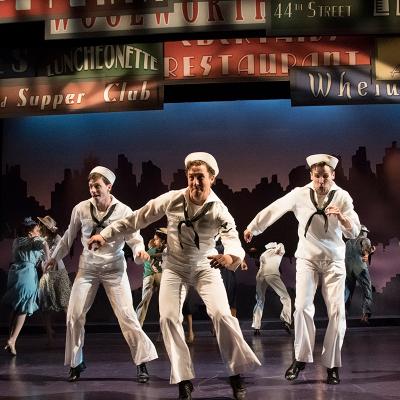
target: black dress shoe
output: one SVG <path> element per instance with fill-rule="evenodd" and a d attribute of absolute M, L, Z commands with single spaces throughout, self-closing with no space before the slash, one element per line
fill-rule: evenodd
<path fill-rule="evenodd" d="M 254 336 L 261 336 L 261 334 L 259 329 L 254 329 Z"/>
<path fill-rule="evenodd" d="M 144 383 L 148 382 L 149 378 L 149 375 L 145 363 L 143 363 L 137 366 L 137 372 L 138 382 L 140 383 Z"/>
<path fill-rule="evenodd" d="M 338 367 L 335 367 L 331 368 L 327 368 L 327 384 L 335 385 L 340 383 L 339 373 L 338 371 Z"/>
<path fill-rule="evenodd" d="M 234 399 L 238 400 L 242 400 L 246 398 L 246 389 L 243 378 L 242 378 L 239 373 L 238 375 L 230 376 L 229 379 L 231 387 L 232 387 Z"/>
<path fill-rule="evenodd" d="M 369 325 L 369 319 L 371 315 L 370 313 L 366 313 L 362 314 L 360 321 L 366 325 Z"/>
<path fill-rule="evenodd" d="M 306 363 L 304 362 L 300 362 L 296 360 L 294 360 L 290 367 L 289 367 L 285 373 L 285 378 L 290 381 L 297 379 L 298 376 L 300 371 L 304 370 Z"/>
<path fill-rule="evenodd" d="M 180 382 L 179 381 L 178 387 L 179 385 L 179 400 L 191 400 L 192 398 L 191 394 L 193 390 L 193 385 L 190 380 L 185 380 Z"/>
<path fill-rule="evenodd" d="M 77 381 L 80 377 L 80 373 L 86 369 L 86 366 L 84 362 L 82 362 L 77 366 L 75 367 L 71 367 L 70 370 L 68 380 L 69 382 L 73 382 Z"/>

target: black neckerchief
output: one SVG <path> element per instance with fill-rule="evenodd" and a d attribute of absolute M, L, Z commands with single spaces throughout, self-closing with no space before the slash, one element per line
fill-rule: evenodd
<path fill-rule="evenodd" d="M 114 211 L 117 204 L 118 203 L 115 203 L 110 207 L 108 212 L 107 213 L 100 221 L 95 217 L 94 213 L 94 209 L 95 209 L 92 203 L 90 203 L 90 213 L 93 221 L 96 225 L 92 228 L 91 236 L 95 235 L 97 232 L 105 228 L 104 223 L 111 215 Z"/>
<path fill-rule="evenodd" d="M 306 225 L 305 230 L 304 237 L 306 237 L 307 232 L 311 224 L 312 220 L 315 215 L 322 215 L 324 219 L 324 224 L 325 232 L 327 232 L 328 228 L 328 219 L 325 210 L 332 200 L 336 191 L 337 190 L 333 190 L 329 193 L 328 198 L 321 208 L 318 205 L 315 199 L 314 195 L 314 191 L 312 188 L 308 188 L 310 189 L 310 198 L 312 202 L 316 209 L 316 210 L 310 217 Z"/>
<path fill-rule="evenodd" d="M 193 230 L 195 236 L 194 238 L 194 242 L 197 248 L 199 249 L 199 236 L 195 229 L 194 228 L 193 223 L 197 221 L 205 215 L 213 205 L 213 202 L 206 203 L 198 214 L 191 218 L 189 218 L 188 213 L 188 206 L 184 195 L 183 198 L 183 203 L 184 217 L 185 219 L 179 222 L 178 225 L 178 232 L 179 242 L 182 249 L 183 249 L 183 245 L 181 239 L 181 229 L 183 224 L 184 224 L 189 228 L 190 226 Z"/>

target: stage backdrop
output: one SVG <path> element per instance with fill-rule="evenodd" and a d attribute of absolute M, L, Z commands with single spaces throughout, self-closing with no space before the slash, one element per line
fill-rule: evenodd
<path fill-rule="evenodd" d="M 166 104 L 162 111 L 36 117 L 4 120 L 2 180 L 2 207 L 0 253 L 0 291 L 4 293 L 8 266 L 11 260 L 11 246 L 16 224 L 27 214 L 35 217 L 50 214 L 58 223 L 62 232 L 67 228 L 72 207 L 79 201 L 88 198 L 87 175 L 91 168 L 99 163 L 116 171 L 117 179 L 113 189 L 115 196 L 135 209 L 150 199 L 169 190 L 186 186 L 183 159 L 191 151 L 208 151 L 217 158 L 221 171 L 214 189 L 227 205 L 235 219 L 241 236 L 246 226 L 258 211 L 296 186 L 301 186 L 309 182 L 309 174 L 305 168 L 305 156 L 322 152 L 336 155 L 341 159 L 336 174 L 337 183 L 350 192 L 361 220 L 371 231 L 370 236 L 377 249 L 371 260 L 370 270 L 374 289 L 374 316 L 400 316 L 400 264 L 400 148 L 397 143 L 400 138 L 400 114 L 398 105 L 307 107 L 291 108 L 289 100 L 270 101 L 243 101 L 178 104 Z M 295 261 L 293 257 L 297 241 L 296 220 L 289 214 L 257 238 L 254 243 L 259 255 L 268 241 L 282 241 L 287 249 L 282 264 L 283 278 L 294 298 Z M 250 319 L 255 301 L 255 259 L 248 256 L 249 271 L 237 273 L 239 288 L 238 315 L 240 319 Z M 88 318 L 89 322 L 115 322 L 104 293 L 101 292 Z M 129 259 L 129 274 L 136 305 L 140 297 L 142 269 Z M 280 310 L 279 298 L 273 293 L 268 291 L 264 317 L 278 319 Z M 76 271 L 81 244 L 77 241 L 65 262 L 72 279 Z M 360 316 L 359 288 L 357 288 L 350 315 Z M 164 225 L 165 220 L 142 231 L 146 245 L 156 227 Z M 318 293 L 317 298 L 317 317 L 325 317 L 325 310 Z M 205 318 L 203 305 L 199 304 L 195 318 Z M 148 320 L 157 320 L 157 310 L 154 304 Z M 40 318 L 33 316 L 30 323 L 40 323 Z M 6 324 L 6 318 L 1 316 L 1 325 Z"/>

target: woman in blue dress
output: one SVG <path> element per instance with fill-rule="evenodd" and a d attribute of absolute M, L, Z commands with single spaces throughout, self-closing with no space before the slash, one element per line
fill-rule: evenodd
<path fill-rule="evenodd" d="M 13 355 L 16 355 L 16 341 L 25 321 L 27 315 L 32 315 L 38 308 L 37 300 L 38 296 L 38 278 L 36 266 L 39 261 L 49 258 L 49 249 L 44 239 L 40 235 L 39 224 L 29 217 L 24 219 L 19 229 L 17 238 L 14 240 L 12 248 L 12 263 L 8 272 L 7 289 L 2 301 L 12 308 L 10 323 L 10 332 L 5 349 Z"/>

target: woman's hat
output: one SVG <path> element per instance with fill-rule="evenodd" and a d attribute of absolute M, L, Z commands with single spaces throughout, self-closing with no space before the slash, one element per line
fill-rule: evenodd
<path fill-rule="evenodd" d="M 163 227 L 159 228 L 157 228 L 155 232 L 158 236 L 159 234 L 161 238 L 163 237 L 167 237 L 167 228 Z"/>
<path fill-rule="evenodd" d="M 28 227 L 33 227 L 39 224 L 31 218 L 33 217 L 25 217 L 22 223 L 23 226 Z"/>
<path fill-rule="evenodd" d="M 38 220 L 52 232 L 54 233 L 55 232 L 59 229 L 58 228 L 56 225 L 56 221 L 55 223 L 54 219 L 49 216 L 46 216 L 42 218 L 38 216 Z"/>

